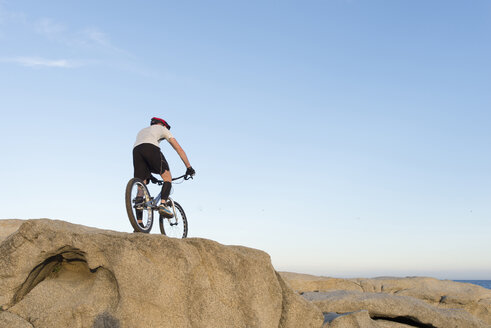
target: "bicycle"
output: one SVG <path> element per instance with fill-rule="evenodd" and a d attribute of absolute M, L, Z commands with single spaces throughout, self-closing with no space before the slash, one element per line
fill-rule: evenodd
<path fill-rule="evenodd" d="M 135 232 L 149 233 L 153 225 L 154 211 L 158 211 L 158 205 L 161 199 L 161 192 L 155 197 L 151 196 L 149 191 L 143 180 L 136 178 L 131 178 L 127 185 L 125 195 L 126 209 L 131 224 Z M 160 214 L 159 223 L 161 233 L 170 237 L 181 238 L 186 238 L 188 231 L 188 222 L 184 211 L 181 205 L 169 197 L 166 205 L 170 207 L 174 215 L 170 219 Z M 150 181 L 155 184 L 162 185 L 164 181 L 157 179 L 151 175 Z M 185 180 L 192 179 L 192 176 L 184 175 L 171 179 L 174 181 L 183 178 Z M 137 221 L 138 211 L 142 219 L 142 226 Z"/>

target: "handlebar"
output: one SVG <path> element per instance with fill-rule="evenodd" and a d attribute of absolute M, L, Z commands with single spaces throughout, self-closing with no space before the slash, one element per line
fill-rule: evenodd
<path fill-rule="evenodd" d="M 172 178 L 172 181 L 174 181 L 179 179 L 184 178 L 184 180 L 194 179 L 193 178 L 191 175 L 187 175 L 185 174 L 176 178 Z"/>
<path fill-rule="evenodd" d="M 160 180 L 151 175 L 149 179 L 151 180 L 149 181 L 155 184 L 161 185 L 165 182 L 162 180 Z M 182 178 L 185 180 L 193 179 L 193 176 L 185 174 L 175 178 L 172 178 L 172 181 L 178 180 Z"/>

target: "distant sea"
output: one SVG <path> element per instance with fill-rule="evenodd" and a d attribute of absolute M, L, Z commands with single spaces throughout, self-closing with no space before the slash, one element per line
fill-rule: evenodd
<path fill-rule="evenodd" d="M 491 280 L 453 280 L 457 282 L 469 283 L 477 285 L 484 287 L 488 289 L 491 289 Z"/>

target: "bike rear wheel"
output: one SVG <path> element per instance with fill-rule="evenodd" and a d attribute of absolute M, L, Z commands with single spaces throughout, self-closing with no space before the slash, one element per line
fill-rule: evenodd
<path fill-rule="evenodd" d="M 129 220 L 135 232 L 149 233 L 153 224 L 153 211 L 151 201 L 152 200 L 149 192 L 145 184 L 141 179 L 133 178 L 128 183 L 126 189 L 125 196 L 126 208 Z M 142 224 L 137 223 L 140 217 L 142 220 Z"/>
<path fill-rule="evenodd" d="M 167 218 L 160 215 L 159 224 L 160 222 L 160 229 L 161 233 L 167 236 L 175 238 L 186 238 L 188 231 L 188 224 L 186 216 L 184 211 L 182 207 L 176 202 L 174 201 L 175 213 L 173 218 Z"/>

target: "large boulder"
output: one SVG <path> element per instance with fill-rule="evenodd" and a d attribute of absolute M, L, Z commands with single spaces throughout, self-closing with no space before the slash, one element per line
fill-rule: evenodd
<path fill-rule="evenodd" d="M 300 293 L 313 292 L 325 292 L 339 290 L 364 292 L 367 293 L 382 293 L 391 295 L 411 297 L 423 301 L 428 304 L 441 309 L 461 309 L 465 311 L 491 326 L 491 290 L 476 285 L 432 278 L 422 277 L 394 278 L 382 278 L 366 279 L 362 278 L 352 279 L 343 279 L 317 276 L 285 272 L 280 272 L 281 275 L 293 289 Z"/>
<path fill-rule="evenodd" d="M 194 238 L 179 240 L 156 234 L 132 234 L 96 229 L 60 221 L 42 219 L 23 221 L 0 220 L 0 327 L 18 328 L 29 327 L 112 327 L 184 327 L 279 327 L 286 328 L 311 327 L 320 328 L 323 322 L 323 316 L 319 309 L 291 290 L 273 268 L 269 256 L 262 251 L 238 246 L 225 246 L 209 240 Z"/>
<path fill-rule="evenodd" d="M 324 312 L 347 313 L 355 312 L 362 309 L 367 311 L 371 319 L 397 322 L 406 324 L 410 326 L 417 327 L 454 328 L 464 327 L 469 328 L 480 328 L 488 326 L 485 323 L 461 309 L 442 309 L 435 307 L 415 298 L 406 296 L 399 296 L 381 293 L 373 293 L 354 291 L 340 291 L 320 292 L 310 292 L 304 293 L 304 297 L 313 302 Z"/>

